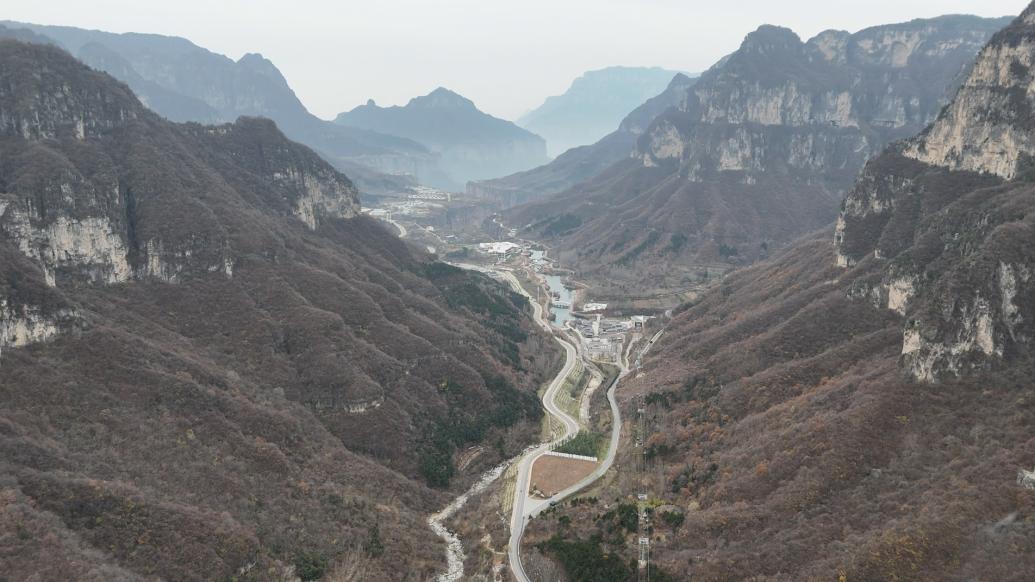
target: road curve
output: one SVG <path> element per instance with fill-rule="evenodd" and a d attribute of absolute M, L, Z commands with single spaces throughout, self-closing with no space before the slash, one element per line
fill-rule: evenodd
<path fill-rule="evenodd" d="M 508 548 L 508 557 L 511 570 L 518 582 L 530 582 L 521 562 L 521 543 L 524 530 L 529 520 L 549 506 L 550 502 L 559 502 L 589 485 L 604 475 L 612 465 L 616 454 L 621 427 L 620 414 L 614 395 L 620 379 L 627 373 L 628 369 L 624 362 L 620 363 L 621 371 L 608 388 L 607 395 L 612 415 L 612 428 L 608 452 L 604 460 L 591 474 L 574 485 L 558 493 L 548 500 L 533 500 L 527 495 L 532 464 L 543 454 L 551 449 L 553 445 L 577 434 L 579 427 L 576 420 L 556 406 L 555 397 L 575 362 L 577 351 L 571 342 L 556 338 L 566 350 L 566 364 L 544 394 L 543 403 L 547 411 L 554 416 L 560 418 L 565 425 L 565 435 L 554 441 L 537 447 L 520 461 L 515 490 L 515 495 L 511 519 L 511 532 Z M 543 317 L 543 310 L 520 285 L 512 273 L 502 272 L 503 276 L 520 293 L 526 296 L 532 304 L 536 319 L 549 330 L 549 324 Z"/>
<path fill-rule="evenodd" d="M 552 441 L 529 448 L 513 461 L 519 464 L 516 484 L 513 516 L 526 516 L 532 511 L 537 512 L 548 504 L 548 500 L 533 500 L 527 497 L 531 466 L 537 458 L 560 442 L 577 434 L 579 426 L 577 421 L 558 407 L 555 402 L 556 396 L 578 361 L 578 352 L 571 342 L 554 336 L 565 352 L 565 363 L 544 392 L 543 404 L 548 413 L 561 421 L 565 429 L 564 434 Z M 458 580 L 463 576 L 463 550 L 459 538 L 445 527 L 444 521 L 466 503 L 467 499 L 482 490 L 498 477 L 512 463 L 506 462 L 489 471 L 470 489 L 441 511 L 429 517 L 428 522 L 432 530 L 447 543 L 447 571 L 435 579 L 440 582 L 450 582 Z M 450 263 L 457 267 L 497 276 L 509 283 L 513 290 L 527 298 L 533 308 L 533 320 L 550 335 L 554 335 L 554 330 L 545 316 L 543 307 L 524 290 L 511 271 L 461 263 Z M 514 557 L 520 549 L 520 537 L 511 536 L 511 564 L 515 563 Z M 525 519 L 521 518 L 520 527 L 523 532 Z M 512 516 L 512 532 L 515 523 Z M 516 560 L 519 569 L 521 560 Z M 518 545 L 514 548 L 515 538 Z"/>
<path fill-rule="evenodd" d="M 399 233 L 398 234 L 399 238 L 406 238 L 408 234 L 407 229 L 400 223 L 390 218 L 386 218 L 385 221 L 391 224 L 398 229 Z"/>
<path fill-rule="evenodd" d="M 549 506 L 551 501 L 559 502 L 588 486 L 605 474 L 614 463 L 621 430 L 620 412 L 615 399 L 615 393 L 620 381 L 629 371 L 626 354 L 619 363 L 620 373 L 609 386 L 606 394 L 612 414 L 612 427 L 607 455 L 601 464 L 589 475 L 574 485 L 558 493 L 548 500 L 534 500 L 527 495 L 532 464 L 555 445 L 577 434 L 579 427 L 577 420 L 559 408 L 555 402 L 555 397 L 574 367 L 580 355 L 573 342 L 554 336 L 565 351 L 565 364 L 543 394 L 543 405 L 549 414 L 559 419 L 564 424 L 565 432 L 561 437 L 533 448 L 519 459 L 510 527 L 511 533 L 508 545 L 508 559 L 512 573 L 519 582 L 530 582 L 521 562 L 521 543 L 525 527 L 530 519 Z M 508 282 L 514 291 L 526 297 L 533 308 L 533 319 L 548 333 L 553 334 L 554 330 L 545 316 L 543 307 L 529 295 L 512 272 L 505 269 L 489 268 L 455 262 L 454 266 L 496 275 Z"/>
<path fill-rule="evenodd" d="M 549 414 L 561 420 L 566 428 L 564 434 L 556 439 L 538 446 L 519 461 L 515 487 L 511 521 L 511 534 L 508 546 L 508 553 L 511 569 L 519 581 L 527 581 L 520 559 L 520 547 L 522 534 L 529 518 L 537 514 L 549 504 L 549 500 L 536 500 L 529 497 L 528 493 L 531 467 L 538 458 L 558 444 L 578 433 L 579 427 L 577 421 L 558 407 L 555 402 L 556 395 L 575 365 L 577 352 L 570 342 L 556 338 L 565 350 L 566 358 L 565 364 L 561 371 L 553 380 L 543 396 L 543 404 Z"/>

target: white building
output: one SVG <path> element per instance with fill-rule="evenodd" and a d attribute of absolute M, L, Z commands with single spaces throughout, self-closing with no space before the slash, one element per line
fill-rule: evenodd
<path fill-rule="evenodd" d="M 648 320 L 652 318 L 650 316 L 635 315 L 630 318 L 632 322 L 633 326 L 633 330 L 638 331 L 642 331 L 645 327 Z"/>
<path fill-rule="evenodd" d="M 520 245 L 510 242 L 490 242 L 488 243 L 479 243 L 479 249 L 487 253 L 501 255 L 505 255 L 520 250 Z"/>

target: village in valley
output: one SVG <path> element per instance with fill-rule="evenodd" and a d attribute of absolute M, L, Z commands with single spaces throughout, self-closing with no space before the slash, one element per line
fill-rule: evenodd
<path fill-rule="evenodd" d="M 567 333 L 580 344 L 589 360 L 616 365 L 620 364 L 623 351 L 634 334 L 642 332 L 650 320 L 660 314 L 631 309 L 588 297 L 588 286 L 573 279 L 573 274 L 553 259 L 542 245 L 521 240 L 516 229 L 506 228 L 494 219 L 484 221 L 494 227 L 485 229 L 483 224 L 449 224 L 447 218 L 468 203 L 464 197 L 425 187 L 418 187 L 397 195 L 380 199 L 377 207 L 363 208 L 364 213 L 389 223 L 399 231 L 401 237 L 416 243 L 450 263 L 479 270 L 491 275 L 496 268 L 513 272 L 541 305 L 547 308 L 547 316 L 559 331 Z M 484 242 L 485 230 L 497 230 L 498 240 Z"/>
<path fill-rule="evenodd" d="M 600 363 L 621 365 L 624 350 L 628 342 L 638 336 L 654 316 L 641 314 L 627 315 L 610 310 L 608 303 L 594 301 L 587 297 L 588 287 L 571 278 L 570 272 L 561 268 L 549 257 L 548 252 L 537 245 L 505 241 L 501 242 L 484 242 L 477 245 L 478 251 L 493 261 L 494 265 L 521 273 L 532 286 L 545 292 L 545 296 L 538 297 L 539 301 L 549 307 L 549 317 L 555 326 L 577 340 L 588 359 Z"/>

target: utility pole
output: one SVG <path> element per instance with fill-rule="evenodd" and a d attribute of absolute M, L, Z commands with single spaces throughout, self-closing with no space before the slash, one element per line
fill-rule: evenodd
<path fill-rule="evenodd" d="M 649 556 L 650 552 L 649 547 L 649 537 L 640 537 L 639 541 L 638 582 L 649 582 L 650 576 Z"/>
<path fill-rule="evenodd" d="M 647 451 L 644 447 L 646 435 L 646 421 L 644 399 L 640 395 L 637 402 L 637 432 L 635 444 L 636 448 L 642 448 L 641 455 L 641 470 L 646 472 L 647 458 Z"/>
<path fill-rule="evenodd" d="M 650 524 L 647 512 L 648 501 L 648 495 L 645 493 L 638 494 L 639 530 L 638 544 L 639 550 L 637 577 L 638 582 L 649 582 L 650 576 L 650 567 L 649 563 L 650 555 Z"/>

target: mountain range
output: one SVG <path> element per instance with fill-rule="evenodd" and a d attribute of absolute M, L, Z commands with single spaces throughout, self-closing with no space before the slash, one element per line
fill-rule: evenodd
<path fill-rule="evenodd" d="M 339 125 L 408 139 L 420 143 L 439 156 L 442 175 L 425 177 L 424 182 L 440 188 L 462 191 L 468 181 L 502 176 L 547 163 L 546 145 L 542 138 L 507 121 L 493 117 L 478 110 L 472 101 L 441 87 L 426 95 L 411 99 L 405 106 L 380 107 L 372 101 L 338 115 L 335 121 Z"/>
<path fill-rule="evenodd" d="M 442 546 L 426 526 L 426 514 L 444 504 L 447 489 L 522 449 L 537 430 L 541 413 L 534 392 L 557 355 L 554 344 L 532 325 L 524 299 L 488 278 L 433 261 L 360 213 L 357 188 L 312 149 L 291 141 L 268 119 L 246 117 L 217 125 L 175 124 L 147 109 L 123 82 L 91 69 L 57 46 L 0 39 L 0 424 L 0 530 L 4 535 L 3 575 L 12 579 L 84 580 L 203 579 L 313 579 L 324 574 L 368 579 L 423 580 L 444 568 Z M 456 448 L 483 441 L 493 442 L 460 474 L 453 461 Z"/>
<path fill-rule="evenodd" d="M 662 92 L 679 72 L 656 67 L 622 67 L 618 66 L 589 71 L 577 78 L 563 94 L 549 97 L 538 107 L 520 117 L 516 124 L 546 138 L 549 155 L 556 157 L 572 148 L 595 143 L 610 133 L 628 113 L 646 101 Z"/>
<path fill-rule="evenodd" d="M 548 241 L 584 277 L 620 293 L 687 288 L 695 283 L 704 269 L 752 263 L 801 235 L 834 220 L 839 203 L 867 159 L 891 141 L 914 134 L 937 115 L 982 44 L 1007 21 L 964 16 L 951 16 L 869 28 L 853 34 L 828 30 L 805 42 L 788 29 L 765 25 L 747 36 L 737 51 L 723 59 L 685 89 L 664 100 L 675 104 L 651 120 L 630 155 L 559 194 L 505 212 L 508 225 L 526 227 L 526 236 Z"/>
<path fill-rule="evenodd" d="M 1032 341 L 1035 336 L 1035 179 L 1030 162 L 1035 150 L 1030 114 L 1035 79 L 1029 65 L 1035 57 L 1035 8 L 1033 4 L 983 47 L 951 102 L 920 135 L 895 142 L 866 164 L 841 208 L 836 226 L 810 234 L 763 263 L 734 273 L 697 301 L 681 308 L 622 395 L 624 413 L 643 420 L 643 448 L 624 438 L 617 476 L 595 495 L 624 503 L 642 490 L 652 491 L 651 570 L 699 580 L 1027 580 L 1035 567 L 1035 498 L 1017 475 L 1032 466 Z M 573 506 L 536 523 L 532 535 L 571 572 L 575 568 L 616 575 L 639 553 L 638 543 L 592 505 Z"/>
<path fill-rule="evenodd" d="M 104 71 L 128 85 L 146 106 L 172 121 L 208 123 L 231 122 L 242 116 L 260 116 L 272 119 L 287 136 L 311 147 L 341 170 L 348 172 L 359 181 L 361 189 L 377 192 L 403 190 L 427 175 L 439 175 L 436 156 L 423 145 L 408 139 L 355 128 L 345 127 L 317 118 L 305 108 L 274 64 L 258 53 L 248 53 L 236 61 L 207 50 L 179 37 L 133 33 L 119 34 L 61 26 L 48 26 L 7 21 L 0 23 L 9 31 L 28 30 L 66 50 L 91 67 Z"/>
<path fill-rule="evenodd" d="M 762 26 L 699 78 L 673 74 L 601 139 L 504 178 L 480 179 L 546 160 L 544 140 L 441 88 L 402 107 L 361 106 L 329 123 L 308 114 L 273 64 L 256 54 L 233 61 L 178 38 L 2 23 L 0 34 L 0 580 L 429 580 L 446 570 L 442 544 L 428 526 L 428 514 L 553 430 L 537 397 L 561 359 L 556 340 L 533 322 L 525 298 L 487 276 L 442 263 L 361 212 L 359 187 L 392 191 L 419 180 L 467 190 L 523 236 L 541 242 L 598 301 L 695 288 L 693 299 L 642 323 L 627 345 L 617 390 L 598 382 L 576 401 L 580 381 L 553 381 L 590 428 L 619 406 L 615 462 L 593 486 L 571 497 L 543 500 L 520 545 L 529 572 L 566 580 L 812 580 L 1028 580 L 1035 569 L 1035 395 L 1035 1 L 1015 20 L 948 16 L 800 38 L 786 27 Z M 465 546 L 460 576 L 496 580 L 506 562 L 509 480 L 504 475 L 453 519 Z M 612 77 L 588 75 L 569 95 L 575 102 Z"/>

